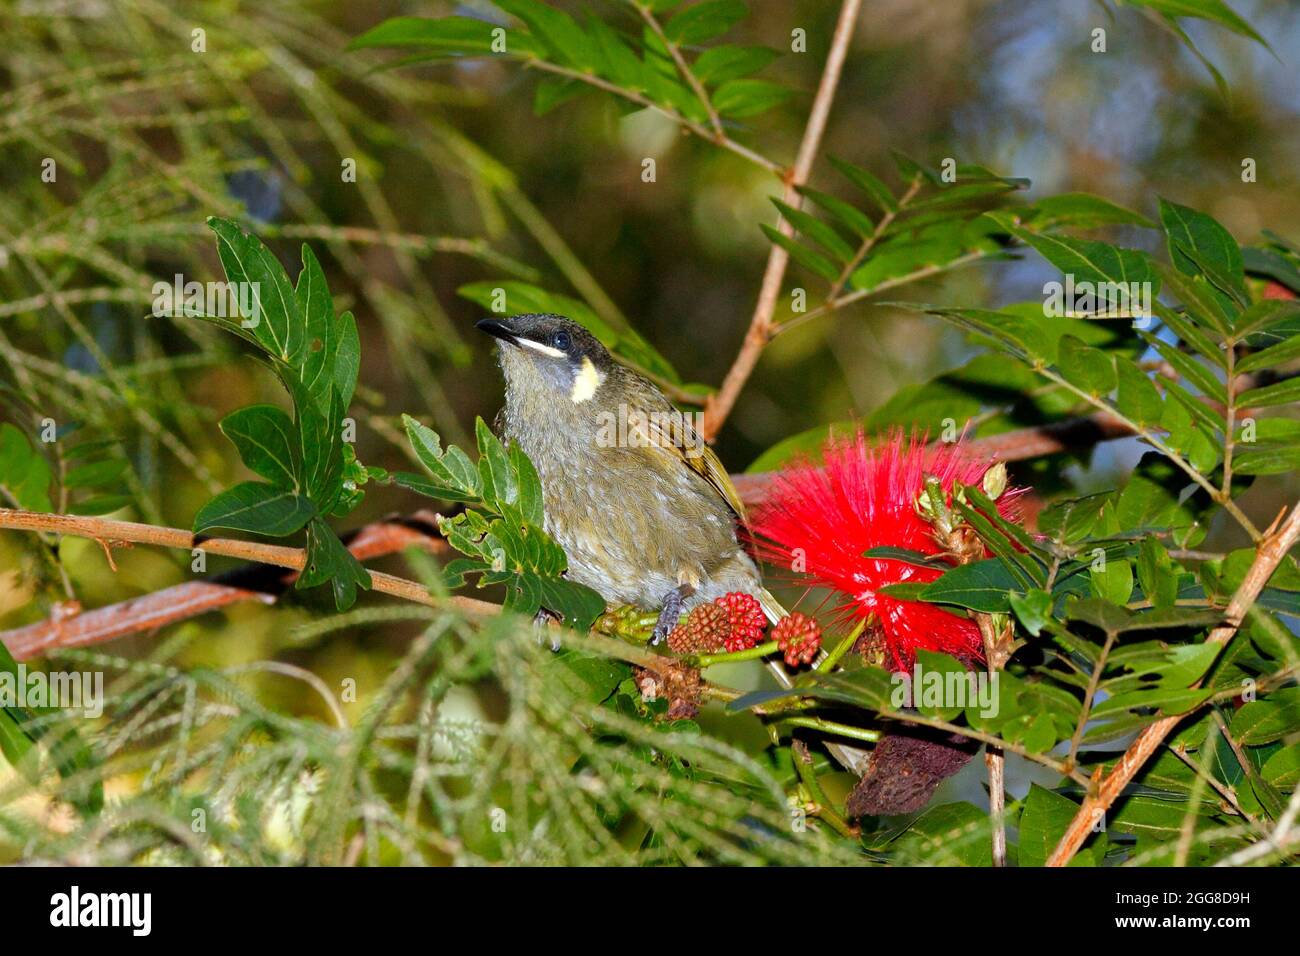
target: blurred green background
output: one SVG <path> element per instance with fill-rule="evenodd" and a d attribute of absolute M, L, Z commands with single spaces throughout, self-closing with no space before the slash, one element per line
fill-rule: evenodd
<path fill-rule="evenodd" d="M 340 307 L 356 311 L 363 343 L 357 453 L 367 464 L 404 465 L 395 417 L 408 411 L 462 443 L 478 414 L 491 420 L 502 397 L 489 343 L 471 329 L 482 310 L 456 294 L 464 283 L 517 277 L 565 294 L 611 303 L 691 381 L 716 386 L 734 357 L 754 306 L 779 184 L 752 164 L 688 136 L 652 113 L 623 114 L 607 97 L 588 92 L 539 118 L 532 109 L 537 76 L 512 64 L 478 61 L 378 70 L 391 56 L 345 50 L 348 41 L 392 15 L 493 14 L 487 4 L 98 1 L 70 4 L 21 0 L 0 6 L 0 375 L 3 415 L 30 431 L 48 416 L 77 440 L 119 438 L 126 463 L 119 489 L 133 498 L 120 516 L 183 527 L 214 490 L 246 475 L 214 423 L 235 406 L 281 399 L 271 374 L 241 357 L 235 339 L 195 322 L 147 317 L 154 281 L 221 278 L 205 215 L 244 215 L 296 274 L 299 243 L 313 243 Z M 1082 189 L 1151 214 L 1158 194 L 1210 212 L 1248 243 L 1264 229 L 1300 239 L 1300 7 L 1285 0 L 1239 0 L 1233 5 L 1267 40 L 1272 50 L 1208 24 L 1187 23 L 1195 47 L 1223 73 L 1227 95 L 1189 47 L 1136 10 L 1084 1 L 872 0 L 864 6 L 823 148 L 895 183 L 891 149 L 937 167 L 948 156 L 1034 181 L 1028 198 Z M 930 318 L 866 304 L 803 326 L 769 347 L 717 443 L 722 460 L 738 472 L 781 438 L 870 413 L 900 388 L 958 364 L 968 352 L 963 340 Z M 87 607 L 119 600 L 189 578 L 188 558 L 140 549 L 119 553 L 115 575 L 93 542 L 65 542 L 60 558 L 67 585 L 26 539 L 0 537 L 0 627 L 42 619 L 72 588 Z M 402 631 L 388 626 L 318 643 L 290 628 L 309 614 L 244 607 L 179 629 L 197 658 L 254 659 L 281 649 L 327 679 L 385 669 Z M 752 15 L 728 40 L 789 51 L 792 29 L 806 30 L 809 52 L 783 54 L 766 73 L 803 93 L 731 135 L 785 162 L 793 156 L 839 6 L 833 3 L 751 0 Z M 1052 270 L 1035 258 L 981 265 L 905 291 L 923 301 L 985 306 L 1038 298 Z M 1136 446 L 1120 442 L 1098 454 L 1086 482 L 1112 482 Z M 421 505 L 395 489 L 379 489 L 353 517 L 357 521 Z M 618 3 L 566 4 L 628 24 L 632 15 Z M 844 196 L 843 183 L 820 164 L 812 184 Z M 1259 181 L 1242 183 L 1242 159 L 1255 159 Z M 1094 28 L 1106 30 L 1106 53 L 1091 52 Z M 1135 231 L 1122 242 L 1151 246 L 1155 234 Z M 656 182 L 640 179 L 645 157 L 656 159 Z M 55 159 L 56 180 L 42 181 L 44 159 Z M 346 160 L 356 160 L 356 182 L 340 175 Z M 373 638 L 389 651 L 356 653 Z M 1283 477 L 1256 504 L 1265 512 Z M 149 635 L 116 646 L 152 647 Z M 195 640 L 238 633 L 239 641 Z M 303 709 L 321 706 L 303 690 Z"/>

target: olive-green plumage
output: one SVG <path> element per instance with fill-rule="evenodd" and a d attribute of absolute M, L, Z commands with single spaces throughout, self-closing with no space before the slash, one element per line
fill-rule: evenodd
<path fill-rule="evenodd" d="M 735 590 L 754 594 L 775 613 L 779 608 L 763 588 L 755 564 L 736 539 L 743 508 L 723 468 L 682 413 L 651 382 L 616 362 L 598 340 L 578 324 L 561 316 L 532 314 L 480 321 L 477 326 L 498 338 L 506 386 L 503 437 L 521 447 L 536 467 L 542 485 L 546 530 L 566 551 L 569 577 L 598 591 L 607 601 L 665 610 L 657 638 L 682 609 Z"/>

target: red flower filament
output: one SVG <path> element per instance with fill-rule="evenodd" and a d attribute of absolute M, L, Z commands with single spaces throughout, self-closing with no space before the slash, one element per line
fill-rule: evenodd
<path fill-rule="evenodd" d="M 854 439 L 828 441 L 820 463 L 806 461 L 787 466 L 775 477 L 766 500 L 751 522 L 759 554 L 766 560 L 801 573 L 807 585 L 835 590 L 842 599 L 838 609 L 853 618 L 875 617 L 883 634 L 887 666 L 896 671 L 910 670 L 918 648 L 939 652 L 970 661 L 983 660 L 982 638 L 975 622 L 930 604 L 895 599 L 877 593 L 885 586 L 908 581 L 929 582 L 939 577 L 943 570 L 894 560 L 862 557 L 871 548 L 891 546 L 933 555 L 942 552 L 930 524 L 917 513 L 914 504 L 927 476 L 935 476 L 949 496 L 954 482 L 977 486 L 991 463 L 964 455 L 958 445 L 927 446 L 924 439 L 894 434 L 873 447 L 861 433 Z M 1000 511 L 1016 493 L 1007 491 L 999 499 Z"/>

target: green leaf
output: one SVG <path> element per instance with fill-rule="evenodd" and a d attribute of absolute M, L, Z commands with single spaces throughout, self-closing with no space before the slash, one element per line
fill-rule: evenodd
<path fill-rule="evenodd" d="M 1016 617 L 1024 628 L 1033 636 L 1039 636 L 1043 627 L 1051 618 L 1053 598 L 1050 593 L 1042 589 L 1034 588 L 1023 594 L 1009 593 L 1009 604 Z"/>
<path fill-rule="evenodd" d="M 1189 275 L 1203 274 L 1223 292 L 1232 296 L 1244 304 L 1247 300 L 1241 250 L 1229 232 L 1220 224 L 1207 214 L 1161 199 L 1160 204 L 1160 218 L 1167 237 L 1170 259 L 1178 270 Z"/>
<path fill-rule="evenodd" d="M 1269 248 L 1246 247 L 1242 250 L 1245 269 L 1248 274 L 1271 279 L 1295 293 L 1300 295 L 1300 255 Z M 1268 302 L 1291 301 L 1293 305 L 1300 305 L 1293 300 L 1264 300 L 1256 305 Z"/>
<path fill-rule="evenodd" d="M 1154 536 L 1148 536 L 1141 540 L 1137 569 L 1138 579 L 1144 595 L 1155 607 L 1173 607 L 1178 597 L 1179 589 L 1179 569 L 1170 557 L 1163 544 Z"/>
<path fill-rule="evenodd" d="M 337 389 L 330 389 L 331 407 L 325 414 L 308 398 L 300 394 L 302 388 L 292 381 L 287 383 L 294 393 L 294 402 L 297 418 L 295 423 L 302 465 L 300 487 L 316 505 L 321 515 L 331 512 L 342 491 L 344 456 L 342 448 L 343 411 L 341 397 Z"/>
<path fill-rule="evenodd" d="M 763 224 L 761 227 L 765 235 L 773 242 L 785 249 L 792 259 L 811 272 L 830 282 L 836 281 L 841 270 L 828 258 L 812 250 L 773 227 Z"/>
<path fill-rule="evenodd" d="M 489 507 L 498 512 L 502 512 L 506 506 L 515 504 L 519 494 L 518 481 L 509 456 L 504 447 L 480 416 L 475 423 L 476 438 L 480 456 L 479 468 L 483 500 Z"/>
<path fill-rule="evenodd" d="M 805 187 L 799 187 L 799 191 L 804 197 L 824 210 L 839 222 L 860 237 L 865 238 L 873 234 L 874 224 L 868 216 L 850 204 L 836 197 Z"/>
<path fill-rule="evenodd" d="M 1122 248 L 1104 242 L 1041 234 L 1012 225 L 1010 232 L 1033 248 L 1064 274 L 1073 276 L 1076 287 L 1085 282 L 1095 285 L 1094 293 L 1099 301 L 1115 305 L 1124 305 L 1134 300 L 1141 301 L 1140 288 L 1134 296 L 1134 286 L 1150 284 L 1153 300 L 1159 285 L 1159 278 L 1148 255 L 1140 251 Z"/>
<path fill-rule="evenodd" d="M 898 204 L 889 188 L 876 176 L 859 166 L 828 156 L 829 163 L 858 188 L 864 192 L 886 212 L 895 212 L 898 208 Z"/>
<path fill-rule="evenodd" d="M 49 512 L 54 510 L 48 493 L 52 478 L 52 469 L 44 456 L 35 451 L 25 434 L 8 422 L 0 424 L 0 486 L 7 490 L 20 508 L 33 511 Z"/>
<path fill-rule="evenodd" d="M 1300 782 L 1300 742 L 1283 748 L 1270 756 L 1261 769 L 1261 775 L 1268 783 L 1279 790 L 1286 792 L 1293 791 Z"/>
<path fill-rule="evenodd" d="M 1166 342 L 1146 333 L 1141 333 L 1143 339 L 1150 345 L 1187 381 L 1196 387 L 1204 396 L 1224 405 L 1227 400 L 1226 387 L 1214 375 L 1211 371 L 1192 357 Z"/>
<path fill-rule="evenodd" d="M 1239 15 L 1223 0 L 1128 0 L 1128 2 L 1146 7 L 1171 17 L 1188 17 L 1202 19 L 1216 23 L 1235 33 L 1250 38 L 1267 47 L 1267 43 L 1249 23 Z"/>
<path fill-rule="evenodd" d="M 735 79 L 722 84 L 711 94 L 714 109 L 722 116 L 738 119 L 753 117 L 780 105 L 792 95 L 792 90 L 779 84 L 759 79 Z"/>
<path fill-rule="evenodd" d="M 347 49 L 403 47 L 420 47 L 447 55 L 531 55 L 537 51 L 537 45 L 521 30 L 510 30 L 507 35 L 507 50 L 505 54 L 493 54 L 493 32 L 497 25 L 482 19 L 457 16 L 436 18 L 396 17 L 385 21 L 350 42 Z"/>
<path fill-rule="evenodd" d="M 1046 364 L 1055 360 L 1055 348 L 1040 324 L 1014 313 L 972 309 L 957 310 L 928 308 L 930 313 L 941 317 L 963 329 L 992 339 L 1013 356 L 1030 364 Z"/>
<path fill-rule="evenodd" d="M 63 479 L 64 487 L 70 489 L 92 488 L 117 483 L 122 474 L 127 470 L 129 463 L 123 458 L 111 458 L 91 460 L 68 470 Z"/>
<path fill-rule="evenodd" d="M 322 414 L 329 413 L 332 401 L 330 391 L 332 387 L 341 392 L 342 404 L 346 407 L 354 391 L 359 364 L 360 351 L 355 321 L 349 312 L 336 320 L 332 300 L 323 270 L 309 246 L 304 244 L 301 250 L 302 265 L 295 289 L 295 297 L 305 325 L 305 346 L 297 377 L 306 394 Z"/>
<path fill-rule="evenodd" d="M 747 77 L 763 69 L 779 56 L 778 52 L 768 47 L 754 46 L 717 46 L 704 51 L 692 65 L 692 71 L 698 80 L 707 87 Z"/>
<path fill-rule="evenodd" d="M 1008 593 L 1013 590 L 1024 591 L 1023 587 L 1001 559 L 991 558 L 954 567 L 926 586 L 921 594 L 925 601 L 955 605 L 982 612 L 1004 612 L 1009 610 Z"/>
<path fill-rule="evenodd" d="M 484 492 L 479 469 L 458 446 L 450 446 L 444 453 L 438 434 L 408 415 L 403 415 L 402 419 L 408 439 L 418 459 L 428 469 L 438 485 L 459 493 L 462 497 L 454 500 L 476 500 L 481 498 Z"/>
<path fill-rule="evenodd" d="M 1102 198 L 1085 193 L 1077 192 L 1054 195 L 1037 201 L 1020 211 L 1022 219 L 1031 224 L 1035 230 L 1044 230 L 1055 227 L 1068 226 L 1084 229 L 1105 225 L 1135 225 L 1147 228 L 1156 228 L 1156 223 L 1144 216 Z"/>
<path fill-rule="evenodd" d="M 1244 704 L 1233 716 L 1230 727 L 1233 737 L 1242 745 L 1255 746 L 1272 742 L 1294 733 L 1300 728 L 1300 687 L 1287 687 L 1271 692 L 1267 697 Z"/>
<path fill-rule="evenodd" d="M 1108 560 L 1102 565 L 1102 569 L 1090 568 L 1090 576 L 1092 592 L 1097 597 L 1118 605 L 1126 605 L 1132 592 L 1133 582 L 1133 569 L 1130 562 L 1123 560 Z"/>
<path fill-rule="evenodd" d="M 1293 441 L 1285 443 L 1261 443 L 1254 445 L 1239 446 L 1239 450 L 1233 460 L 1234 471 L 1238 474 L 1249 475 L 1263 475 L 1284 474 L 1300 470 L 1300 445 Z"/>
<path fill-rule="evenodd" d="M 306 589 L 327 583 L 331 585 L 336 607 L 340 611 L 345 610 L 355 603 L 358 588 L 370 589 L 372 581 L 369 573 L 342 543 L 326 522 L 317 516 L 307 525 L 306 564 L 295 585 L 296 588 Z"/>
<path fill-rule="evenodd" d="M 297 453 L 297 435 L 292 421 L 282 409 L 269 405 L 252 405 L 232 412 L 221 420 L 219 427 L 236 447 L 244 464 L 255 473 L 277 486 L 298 491 L 297 476 L 301 462 Z"/>
<path fill-rule="evenodd" d="M 536 0 L 494 0 L 495 5 L 524 22 L 535 39 L 541 41 L 555 62 L 582 70 L 595 70 L 600 64 L 599 55 L 596 47 L 575 20 L 569 14 Z"/>
<path fill-rule="evenodd" d="M 670 41 L 680 45 L 698 44 L 715 38 L 728 32 L 748 15 L 748 7 L 740 0 L 707 0 L 677 12 L 664 24 L 663 31 Z"/>
<path fill-rule="evenodd" d="M 389 477 L 394 484 L 423 495 L 444 501 L 474 503 L 479 501 L 479 496 L 475 493 L 469 493 L 438 482 L 421 475 L 402 471 L 392 472 Z"/>
<path fill-rule="evenodd" d="M 293 288 L 283 267 L 266 246 L 256 236 L 244 233 L 236 222 L 211 216 L 207 223 L 218 238 L 218 253 L 229 282 L 236 285 L 247 284 L 256 291 L 249 296 L 253 304 L 252 314 L 227 324 L 249 328 L 252 336 L 274 359 L 291 366 L 297 362 L 304 344 L 305 323 Z"/>
<path fill-rule="evenodd" d="M 1031 789 L 1025 800 L 1019 823 L 1019 865 L 1023 867 L 1041 867 L 1045 864 L 1079 809 L 1079 805 L 1065 796 L 1031 783 Z"/>
<path fill-rule="evenodd" d="M 1237 407 L 1243 409 L 1275 406 L 1300 401 L 1300 375 L 1280 382 L 1246 391 L 1237 396 Z"/>
<path fill-rule="evenodd" d="M 1237 364 L 1235 369 L 1238 374 L 1244 374 L 1262 369 L 1267 369 L 1284 365 L 1300 357 L 1300 335 L 1294 335 L 1274 345 L 1242 358 Z"/>
<path fill-rule="evenodd" d="M 289 535 L 301 529 L 316 513 L 316 509 L 310 500 L 291 491 L 265 483 L 248 481 L 240 483 L 216 496 L 200 509 L 194 520 L 193 529 L 196 534 L 215 528 L 221 528 L 278 537 Z"/>
<path fill-rule="evenodd" d="M 572 78 L 553 76 L 548 76 L 543 78 L 536 88 L 533 107 L 535 116 L 544 116 L 565 103 L 590 89 L 587 84 Z"/>
<path fill-rule="evenodd" d="M 1104 396 L 1116 388 L 1116 372 L 1113 358 L 1101 350 L 1088 346 L 1072 335 L 1065 335 L 1060 341 L 1057 361 L 1062 377 L 1086 393 L 1096 397 Z"/>
<path fill-rule="evenodd" d="M 1124 356 L 1116 355 L 1114 360 L 1117 373 L 1118 387 L 1116 403 L 1121 413 L 1137 423 L 1148 426 L 1158 424 L 1162 417 L 1164 401 L 1148 374 L 1137 366 L 1132 360 Z"/>
<path fill-rule="evenodd" d="M 803 210 L 797 209 L 772 196 L 772 201 L 782 215 L 799 233 L 815 242 L 841 262 L 846 262 L 853 257 L 855 249 L 831 227 Z"/>
<path fill-rule="evenodd" d="M 891 846 L 896 854 L 896 861 L 905 864 L 988 867 L 992 865 L 990 820 L 986 812 L 970 804 L 962 802 L 929 807 Z"/>

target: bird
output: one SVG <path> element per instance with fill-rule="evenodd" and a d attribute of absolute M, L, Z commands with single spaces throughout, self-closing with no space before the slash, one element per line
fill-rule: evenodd
<path fill-rule="evenodd" d="M 496 338 L 505 382 L 505 406 L 499 420 L 504 439 L 524 451 L 536 469 L 542 489 L 544 529 L 567 554 L 567 578 L 596 590 L 610 605 L 633 605 L 658 614 L 651 642 L 656 644 L 672 630 L 685 610 L 735 591 L 753 595 L 773 622 L 785 612 L 763 585 L 758 567 L 742 542 L 744 507 L 724 467 L 702 438 L 688 413 L 680 412 L 654 383 L 617 360 L 591 332 L 574 320 L 547 312 L 479 320 L 475 327 Z"/>
<path fill-rule="evenodd" d="M 525 313 L 506 318 L 483 318 L 475 327 L 496 338 L 505 382 L 505 405 L 499 420 L 502 437 L 525 452 L 537 472 L 542 489 L 544 529 L 566 552 L 568 578 L 591 587 L 610 604 L 630 604 L 658 614 L 651 640 L 656 645 L 674 629 L 684 611 L 736 591 L 754 596 L 771 622 L 788 613 L 763 584 L 759 569 L 742 542 L 745 508 L 723 465 L 693 425 L 650 380 L 619 362 L 587 328 L 567 317 L 551 313 Z M 861 778 L 870 761 L 866 750 L 829 740 L 826 749 L 845 767 Z M 782 687 L 793 684 L 777 660 L 767 664 Z"/>

